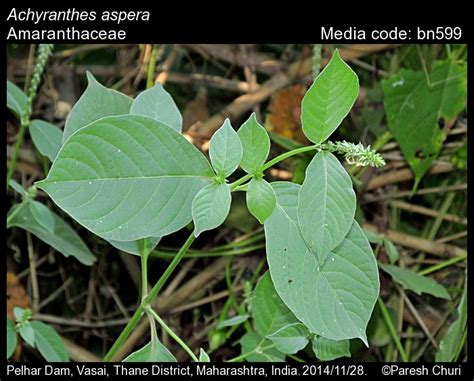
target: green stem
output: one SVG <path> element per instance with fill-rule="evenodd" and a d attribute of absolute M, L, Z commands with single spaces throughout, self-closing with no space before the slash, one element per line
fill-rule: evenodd
<path fill-rule="evenodd" d="M 317 145 L 313 145 L 311 146 L 307 146 L 295 149 L 284 153 L 280 155 L 269 161 L 262 166 L 261 171 L 262 172 L 268 169 L 274 165 L 292 156 L 311 151 L 316 150 L 320 147 Z M 254 176 L 251 174 L 247 174 L 229 185 L 232 190 L 236 190 L 235 189 L 246 181 L 251 179 Z"/>
<path fill-rule="evenodd" d="M 15 170 L 19 154 L 24 138 L 25 131 L 28 126 L 30 122 L 28 116 L 28 119 L 21 122 L 19 132 L 16 139 L 15 146 L 11 159 L 7 174 L 7 190 L 8 188 L 8 184 Z"/>
<path fill-rule="evenodd" d="M 382 299 L 379 297 L 377 302 L 381 311 L 386 324 L 398 350 L 402 359 L 405 363 L 409 361 L 405 351 L 401 343 L 400 338 L 393 324 L 392 320 L 388 311 Z"/>
<path fill-rule="evenodd" d="M 146 306 L 146 310 L 162 327 L 182 348 L 186 351 L 193 360 L 195 362 L 199 362 L 199 360 L 192 351 L 184 342 L 160 317 L 150 306 Z"/>
<path fill-rule="evenodd" d="M 211 251 L 204 253 L 194 252 L 190 252 L 186 254 L 186 258 L 199 258 L 218 257 L 239 255 L 243 255 L 262 248 L 266 246 L 262 242 L 262 244 L 248 246 L 239 249 L 218 251 Z M 164 250 L 155 250 L 150 253 L 151 257 L 164 258 L 175 258 L 175 252 L 168 251 Z"/>
<path fill-rule="evenodd" d="M 140 320 L 145 310 L 145 305 L 149 305 L 155 298 L 172 273 L 178 265 L 188 249 L 196 238 L 192 232 L 191 234 L 165 271 L 139 306 L 113 345 L 103 359 L 104 362 L 110 362 L 117 351 L 123 344 Z"/>
<path fill-rule="evenodd" d="M 147 297 L 148 291 L 148 277 L 147 272 L 148 274 L 147 263 L 148 256 L 147 247 L 147 238 L 143 238 L 145 239 L 141 239 L 138 243 L 140 252 L 141 262 L 141 301 L 142 301 Z"/>
<path fill-rule="evenodd" d="M 419 275 L 426 275 L 444 268 L 456 263 L 464 260 L 467 258 L 467 254 L 457 256 L 449 259 L 445 261 L 432 266 L 418 272 Z"/>
<path fill-rule="evenodd" d="M 156 46 L 152 46 L 152 51 L 151 53 L 148 67 L 147 78 L 146 88 L 148 89 L 154 86 L 154 81 L 155 68 L 156 64 L 157 52 Z"/>
<path fill-rule="evenodd" d="M 272 344 L 261 348 L 258 346 L 254 349 L 253 350 L 246 353 L 242 354 L 227 361 L 228 362 L 238 362 L 245 359 L 249 356 L 255 353 L 259 352 L 263 352 L 266 350 L 271 349 L 276 345 Z"/>

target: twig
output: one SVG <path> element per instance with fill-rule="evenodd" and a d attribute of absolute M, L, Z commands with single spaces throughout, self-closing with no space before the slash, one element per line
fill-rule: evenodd
<path fill-rule="evenodd" d="M 168 72 L 168 81 L 174 83 L 184 84 L 191 85 L 196 84 L 200 84 L 235 92 L 246 93 L 250 91 L 250 87 L 249 83 L 241 81 L 233 80 L 225 78 L 219 76 L 194 73 L 189 74 L 185 73 L 178 73 Z M 257 84 L 255 84 L 255 90 L 261 87 Z"/>
<path fill-rule="evenodd" d="M 65 318 L 53 315 L 39 313 L 35 313 L 33 317 L 34 319 L 54 324 L 60 325 L 81 327 L 86 328 L 102 328 L 114 326 L 119 326 L 124 325 L 128 322 L 128 318 L 113 319 L 104 321 L 86 321 L 77 319 L 69 318 Z"/>
<path fill-rule="evenodd" d="M 178 52 L 177 50 L 174 46 L 171 51 L 163 64 L 162 63 L 161 71 L 157 76 L 155 80 L 155 83 L 159 83 L 164 86 L 168 79 L 170 74 L 169 71 L 177 57 L 178 57 Z"/>
<path fill-rule="evenodd" d="M 395 200 L 391 202 L 391 205 L 400 209 L 432 217 L 440 218 L 444 220 L 461 224 L 467 226 L 467 218 L 462 218 L 458 216 L 450 214 L 442 214 L 439 212 L 432 209 L 421 206 L 415 204 L 407 203 L 407 202 Z"/>
<path fill-rule="evenodd" d="M 434 338 L 416 309 L 402 288 L 397 286 L 401 295 L 403 295 L 403 297 L 410 311 L 413 315 L 420 326 L 430 341 L 437 350 L 438 346 L 438 345 Z"/>
<path fill-rule="evenodd" d="M 405 181 L 413 179 L 413 172 L 407 168 L 386 174 L 383 174 L 375 177 L 370 180 L 365 188 L 366 191 L 368 191 L 388 185 Z M 455 169 L 453 165 L 449 163 L 440 162 L 434 164 L 427 173 L 433 175 L 445 173 L 453 171 Z"/>
<path fill-rule="evenodd" d="M 39 301 L 40 297 L 38 281 L 36 269 L 35 256 L 33 244 L 30 232 L 26 232 L 27 236 L 27 240 L 28 256 L 29 261 L 30 275 L 32 290 L 32 308 L 34 312 L 39 310 Z"/>
<path fill-rule="evenodd" d="M 363 227 L 368 230 L 374 232 L 384 234 L 386 238 L 396 244 L 424 252 L 441 257 L 450 257 L 466 255 L 466 250 L 454 245 L 433 242 L 433 241 L 406 234 L 391 230 L 380 231 L 375 225 L 368 224 L 364 224 Z"/>
<path fill-rule="evenodd" d="M 47 305 L 55 299 L 72 283 L 73 279 L 73 277 L 71 276 L 57 289 L 54 291 L 46 298 L 40 303 L 38 307 L 38 311 L 45 307 Z"/>
<path fill-rule="evenodd" d="M 413 194 L 418 196 L 423 195 L 435 193 L 443 193 L 452 191 L 456 191 L 467 190 L 467 184 L 465 183 L 463 184 L 458 184 L 447 186 L 432 187 L 430 188 L 419 189 Z M 379 196 L 375 196 L 370 194 L 364 196 L 363 204 L 381 201 L 389 199 L 400 198 L 407 197 L 412 195 L 412 191 L 401 191 L 396 193 L 390 194 L 383 194 Z"/>

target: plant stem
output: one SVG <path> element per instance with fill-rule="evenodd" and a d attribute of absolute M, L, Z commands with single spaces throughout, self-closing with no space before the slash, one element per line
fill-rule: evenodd
<path fill-rule="evenodd" d="M 156 62 L 157 54 L 157 50 L 155 45 L 153 45 L 150 57 L 148 66 L 147 79 L 146 88 L 148 89 L 154 86 L 154 78 Z"/>
<path fill-rule="evenodd" d="M 142 301 L 147 297 L 148 291 L 147 258 L 148 258 L 147 245 L 147 240 L 146 238 L 139 240 L 139 246 L 141 261 L 141 296 L 141 301 Z"/>
<path fill-rule="evenodd" d="M 400 339 L 391 319 L 391 317 L 381 297 L 379 297 L 377 301 L 380 309 L 384 318 L 385 322 L 394 341 L 396 346 L 399 351 L 401 357 L 404 362 L 408 362 L 409 361 L 405 351 L 401 343 Z"/>
<path fill-rule="evenodd" d="M 196 238 L 192 232 L 186 241 L 176 255 L 165 271 L 139 306 L 113 345 L 103 359 L 104 362 L 109 362 L 136 326 L 141 318 L 145 310 L 145 306 L 151 304 L 172 273 L 178 265 L 188 249 Z"/>
<path fill-rule="evenodd" d="M 146 306 L 146 310 L 162 327 L 182 348 L 186 351 L 193 360 L 195 362 L 199 362 L 199 360 L 192 351 L 184 342 L 159 316 L 150 306 Z"/>
<path fill-rule="evenodd" d="M 8 184 L 15 170 L 20 149 L 23 142 L 26 129 L 30 123 L 30 118 L 32 110 L 32 104 L 37 92 L 41 77 L 48 58 L 51 53 L 53 45 L 49 44 L 42 44 L 39 48 L 32 79 L 29 87 L 27 105 L 20 118 L 21 122 L 19 132 L 16 139 L 14 153 L 13 151 L 7 174 L 7 180 L 6 182 L 8 190 Z"/>
<path fill-rule="evenodd" d="M 276 345 L 272 344 L 261 348 L 258 347 L 249 352 L 242 354 L 227 361 L 228 362 L 238 362 L 257 352 L 258 351 L 264 352 L 266 350 L 271 349 Z"/>
<path fill-rule="evenodd" d="M 295 149 L 284 153 L 278 156 L 264 164 L 261 169 L 262 172 L 268 169 L 274 165 L 292 156 L 303 153 L 318 149 L 320 147 L 316 145 L 310 145 L 312 146 L 307 146 Z M 245 181 L 250 180 L 253 176 L 252 174 L 248 174 L 230 184 L 229 185 L 231 190 L 235 190 L 238 186 L 244 183 Z"/>
<path fill-rule="evenodd" d="M 418 272 L 419 275 L 426 275 L 444 268 L 456 263 L 464 260 L 467 258 L 467 254 L 457 256 L 449 259 L 445 261 L 432 266 Z"/>

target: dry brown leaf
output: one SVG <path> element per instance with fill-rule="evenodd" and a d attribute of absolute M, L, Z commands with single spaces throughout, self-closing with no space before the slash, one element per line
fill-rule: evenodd
<path fill-rule="evenodd" d="M 198 130 L 199 126 L 199 123 L 206 121 L 209 117 L 209 112 L 207 106 L 207 89 L 203 87 L 199 89 L 199 90 L 195 98 L 186 105 L 183 115 L 183 131 L 187 131 L 190 127 L 195 126 Z"/>
<path fill-rule="evenodd" d="M 266 126 L 275 133 L 302 143 L 306 143 L 308 142 L 302 131 L 300 118 L 301 116 L 301 103 L 306 91 L 306 86 L 302 84 L 297 84 L 277 91 L 273 94 L 268 108 L 270 113 L 267 117 Z"/>
<path fill-rule="evenodd" d="M 10 272 L 7 272 L 7 317 L 11 319 L 11 320 L 15 320 L 13 313 L 13 307 L 29 308 L 29 302 L 24 288 L 14 273 Z M 12 357 L 13 360 L 18 361 L 20 360 L 22 350 L 21 341 L 22 340 L 18 340 L 16 348 L 14 353 Z"/>

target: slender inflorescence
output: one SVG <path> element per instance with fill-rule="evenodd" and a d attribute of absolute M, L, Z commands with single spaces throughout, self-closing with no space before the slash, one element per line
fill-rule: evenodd
<path fill-rule="evenodd" d="M 369 146 L 365 147 L 360 143 L 356 144 L 345 141 L 341 141 L 333 142 L 329 141 L 319 145 L 318 149 L 331 152 L 336 152 L 343 155 L 347 162 L 352 165 L 361 166 L 367 166 L 380 167 L 386 165 L 383 157 Z"/>

